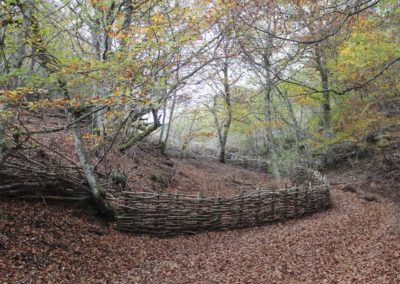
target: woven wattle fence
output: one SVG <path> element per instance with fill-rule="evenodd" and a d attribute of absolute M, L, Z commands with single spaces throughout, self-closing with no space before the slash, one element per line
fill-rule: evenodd
<path fill-rule="evenodd" d="M 199 160 L 218 160 L 218 149 L 209 148 L 203 147 L 205 148 L 193 147 L 189 146 L 182 152 L 179 146 L 173 145 L 169 145 L 165 152 L 171 157 L 186 158 L 193 158 Z M 232 165 L 237 166 L 251 170 L 262 172 L 266 172 L 270 166 L 270 161 L 266 159 L 259 156 L 258 157 L 242 155 L 227 152 L 225 156 L 225 163 Z"/>
<path fill-rule="evenodd" d="M 278 190 L 259 190 L 249 193 L 244 193 L 228 198 L 192 196 L 168 193 L 132 192 L 124 192 L 118 198 L 119 205 L 117 209 L 116 220 L 117 228 L 124 231 L 165 235 L 170 235 L 199 232 L 209 230 L 222 230 L 255 226 L 275 221 L 299 217 L 305 214 L 322 210 L 330 207 L 329 185 L 326 178 L 317 172 L 309 169 L 302 169 L 295 174 L 294 178 L 300 185 Z"/>

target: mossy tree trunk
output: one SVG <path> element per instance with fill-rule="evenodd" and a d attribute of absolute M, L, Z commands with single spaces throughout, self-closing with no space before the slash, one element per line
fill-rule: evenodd
<path fill-rule="evenodd" d="M 132 135 L 125 143 L 121 144 L 118 148 L 120 151 L 124 151 L 128 149 L 138 143 L 142 141 L 153 132 L 159 128 L 160 124 L 159 119 L 157 115 L 158 111 L 157 109 L 153 109 L 151 110 L 153 117 L 153 124 L 152 124 L 143 130 L 140 134 Z"/>

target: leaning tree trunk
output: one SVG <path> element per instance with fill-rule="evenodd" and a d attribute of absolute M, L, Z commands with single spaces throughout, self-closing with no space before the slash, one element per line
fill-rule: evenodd
<path fill-rule="evenodd" d="M 81 132 L 78 127 L 75 126 L 71 128 L 72 134 L 76 151 L 81 165 L 90 188 L 92 199 L 100 213 L 108 216 L 113 217 L 114 212 L 112 208 L 105 199 L 105 193 L 96 176 L 94 172 L 93 167 L 90 162 L 84 144 Z M 68 111 L 68 118 L 70 123 L 78 118 L 75 115 L 72 111 Z"/>
<path fill-rule="evenodd" d="M 32 56 L 36 56 L 38 64 L 50 74 L 53 74 L 60 70 L 60 63 L 56 57 L 49 55 L 44 45 L 39 44 L 43 39 L 40 33 L 39 24 L 37 20 L 32 13 L 31 7 L 33 7 L 32 1 L 27 1 L 19 5 L 23 13 L 23 25 L 24 29 L 27 29 L 25 40 L 29 40 L 32 46 L 33 54 Z M 91 164 L 84 145 L 82 135 L 77 125 L 72 123 L 71 126 L 76 151 L 90 189 L 91 195 L 96 207 L 101 213 L 110 217 L 114 217 L 114 211 L 111 205 L 106 201 L 105 194 L 98 181 Z M 58 85 L 60 88 L 61 94 L 65 99 L 70 99 L 65 80 L 58 79 Z M 69 124 L 77 119 L 77 115 L 72 110 L 68 110 L 67 112 Z"/>
<path fill-rule="evenodd" d="M 72 123 L 78 119 L 76 114 L 73 110 L 69 109 L 67 111 L 68 123 L 72 124 L 71 130 L 73 138 L 75 149 L 79 159 L 80 164 L 83 170 L 90 189 L 92 199 L 96 207 L 102 215 L 112 218 L 114 217 L 114 208 L 107 202 L 104 189 L 103 189 L 98 180 L 92 166 L 84 144 L 82 134 L 79 127 L 75 124 Z M 60 80 L 59 81 L 59 85 L 63 94 L 66 99 L 70 99 L 68 92 L 66 88 L 66 83 Z"/>
<path fill-rule="evenodd" d="M 158 144 L 161 145 L 162 149 L 164 150 L 163 142 L 164 132 L 165 130 L 166 114 L 167 100 L 166 95 L 162 103 L 162 118 L 161 129 L 160 133 L 159 140 Z"/>
<path fill-rule="evenodd" d="M 173 96 L 172 106 L 171 107 L 169 120 L 167 125 L 164 143 L 162 145 L 162 151 L 165 151 L 167 146 L 171 130 L 172 121 L 175 107 L 176 105 L 177 94 L 177 90 L 175 90 Z"/>
<path fill-rule="evenodd" d="M 164 143 L 162 145 L 162 151 L 164 152 L 166 149 L 168 142 L 171 130 L 172 121 L 177 98 L 177 84 L 174 88 L 173 99 L 170 114 L 169 120 L 167 125 Z M 178 84 L 180 77 L 179 78 L 180 65 L 178 61 L 177 66 L 175 76 L 176 83 Z M 167 103 L 167 98 L 166 96 L 166 102 L 164 103 Z"/>

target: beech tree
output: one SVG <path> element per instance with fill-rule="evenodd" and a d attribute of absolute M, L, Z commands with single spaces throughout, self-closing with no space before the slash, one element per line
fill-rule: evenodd
<path fill-rule="evenodd" d="M 345 141 L 358 142 L 366 132 L 396 125 L 397 119 L 389 114 L 399 89 L 397 72 L 400 60 L 398 45 L 398 2 L 389 0 L 303 1 L 110 0 L 79 0 L 50 2 L 42 0 L 2 0 L 0 6 L 0 194 L 18 194 L 33 191 L 61 198 L 91 198 L 103 214 L 113 211 L 107 196 L 113 189 L 111 174 L 119 170 L 125 176 L 119 162 L 128 156 L 134 147 L 161 127 L 158 142 L 166 146 L 175 128 L 174 119 L 179 116 L 182 94 L 192 98 L 189 108 L 198 113 L 198 97 L 203 96 L 210 84 L 214 92 L 209 117 L 195 114 L 186 125 L 189 129 L 185 147 L 198 136 L 210 140 L 210 130 L 200 123 L 201 118 L 215 123 L 219 147 L 219 160 L 224 163 L 226 150 L 233 132 L 244 141 L 250 136 L 253 141 L 251 153 L 264 155 L 271 160 L 271 172 L 277 179 L 281 177 L 292 139 L 310 151 Z"/>
<path fill-rule="evenodd" d="M 32 182 L 18 180 L 29 180 L 29 177 L 19 177 L 8 172 L 9 163 L 18 163 L 26 150 L 24 143 L 41 142 L 40 135 L 70 130 L 80 166 L 75 168 L 78 173 L 82 170 L 94 201 L 103 214 L 113 210 L 106 201 L 106 191 L 99 177 L 109 175 L 110 171 L 106 166 L 107 156 L 117 144 L 120 151 L 124 151 L 149 134 L 159 126 L 158 111 L 160 103 L 167 94 L 152 91 L 160 84 L 162 88 L 166 79 L 176 73 L 176 62 L 180 61 L 181 66 L 190 66 L 192 60 L 206 49 L 209 43 L 205 42 L 200 48 L 188 48 L 184 56 L 177 56 L 176 50 L 192 43 L 196 37 L 201 37 L 201 20 L 207 14 L 207 25 L 212 24 L 212 14 L 201 4 L 193 12 L 187 4 L 170 6 L 168 2 L 143 1 L 135 3 L 131 1 L 110 2 L 98 1 L 69 1 L 58 7 L 39 1 L 29 1 L 13 2 L 1 2 L 7 13 L 1 16 L 4 23 L 2 30 L 2 67 L 5 73 L 1 77 L 5 88 L 2 92 L 2 118 L 5 126 L 2 130 L 1 163 L 8 185 L 1 188 L 8 190 L 33 186 Z M 37 111 L 64 109 L 66 113 L 65 124 L 54 128 L 44 127 L 33 129 L 27 125 L 30 116 Z M 42 186 L 54 184 L 57 174 L 50 166 L 42 165 L 50 170 L 42 173 Z M 200 64 L 182 76 L 182 81 L 173 81 L 169 94 L 200 68 Z M 58 182 L 66 189 L 70 187 L 81 188 L 81 184 L 58 175 Z M 142 117 L 147 114 L 153 114 L 153 125 L 143 130 Z M 24 74 L 33 76 L 34 71 L 41 78 L 30 85 L 24 80 Z M 87 122 L 94 123 L 97 132 L 88 133 Z M 74 158 L 67 155 L 63 162 L 75 164 Z M 33 165 L 37 163 L 32 155 L 30 170 L 35 171 Z M 40 85 L 44 86 L 45 99 L 38 89 Z M 64 57 L 59 57 L 59 47 L 66 52 Z M 91 143 L 88 139 L 100 142 L 101 148 Z M 12 160 L 8 159 L 11 151 L 17 151 Z M 46 150 L 54 150 L 53 154 L 59 151 L 43 144 Z M 59 42 L 64 35 L 67 40 Z M 31 99 L 26 95 L 32 95 L 36 99 Z M 98 148 L 93 155 L 93 148 Z"/>

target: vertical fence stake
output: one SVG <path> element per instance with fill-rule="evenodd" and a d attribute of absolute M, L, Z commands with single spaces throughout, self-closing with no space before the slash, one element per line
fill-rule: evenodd
<path fill-rule="evenodd" d="M 295 217 L 297 217 L 299 213 L 299 189 L 297 188 L 295 188 Z"/>
<path fill-rule="evenodd" d="M 195 218 L 196 216 L 196 227 L 201 227 L 202 220 L 201 222 L 200 218 L 201 214 L 200 213 L 200 205 L 202 198 L 202 193 L 200 192 L 198 192 L 197 201 L 196 215 Z"/>
<path fill-rule="evenodd" d="M 239 207 L 237 211 L 237 226 L 240 227 L 242 223 L 242 215 L 243 199 L 243 190 L 241 190 L 239 194 Z"/>
<path fill-rule="evenodd" d="M 256 206 L 255 219 L 256 223 L 260 223 L 261 219 L 260 213 L 261 203 L 261 191 L 258 189 L 257 188 L 258 194 L 258 201 L 256 202 Z"/>
<path fill-rule="evenodd" d="M 216 204 L 217 213 L 216 211 L 217 218 L 216 219 L 217 224 L 216 226 L 217 228 L 222 226 L 220 211 L 220 192 L 217 193 Z"/>
<path fill-rule="evenodd" d="M 272 201 L 271 208 L 272 220 L 275 220 L 275 198 L 276 192 L 272 192 Z"/>

